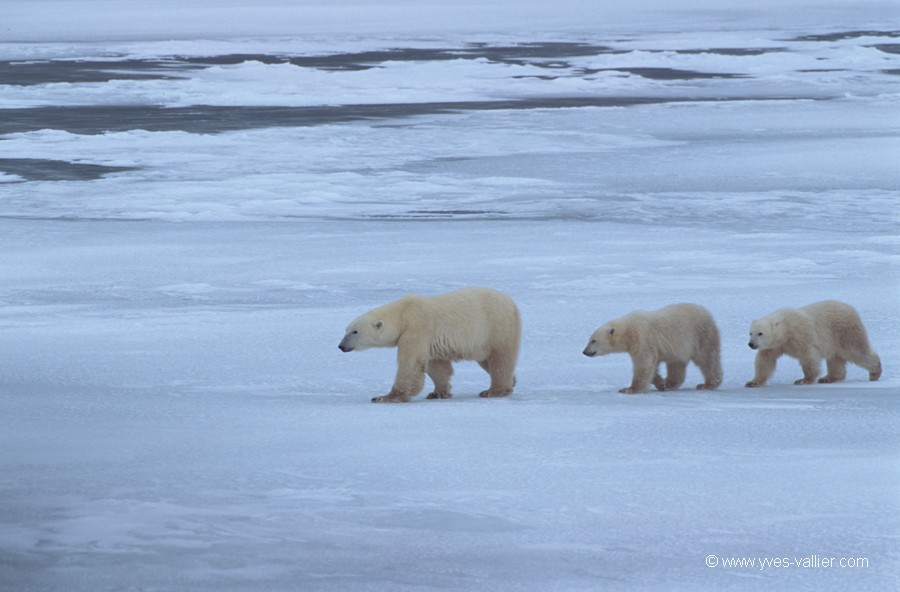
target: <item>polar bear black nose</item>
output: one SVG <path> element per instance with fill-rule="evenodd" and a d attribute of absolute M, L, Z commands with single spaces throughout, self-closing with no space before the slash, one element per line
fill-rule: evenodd
<path fill-rule="evenodd" d="M 758 346 L 751 342 L 747 344 L 751 349 L 755 349 L 754 350 L 758 348 Z"/>
<path fill-rule="evenodd" d="M 353 348 L 352 347 L 348 347 L 340 343 L 339 348 L 342 352 L 348 352 L 352 351 Z"/>

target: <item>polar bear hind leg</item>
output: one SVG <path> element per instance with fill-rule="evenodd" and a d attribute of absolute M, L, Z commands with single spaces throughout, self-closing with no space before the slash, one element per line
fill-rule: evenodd
<path fill-rule="evenodd" d="M 876 353 L 870 351 L 864 354 L 854 354 L 852 357 L 848 356 L 850 362 L 865 369 L 869 372 L 869 377 L 870 381 L 877 381 L 880 377 L 882 373 L 882 366 L 880 358 Z"/>
<path fill-rule="evenodd" d="M 701 355 L 695 356 L 692 360 L 700 370 L 705 381 L 695 387 L 700 390 L 712 390 L 716 389 L 721 385 L 723 378 L 723 373 L 720 360 L 719 351 L 709 352 L 705 355 Z"/>
<path fill-rule="evenodd" d="M 877 381 L 880 377 L 882 373 L 882 368 L 881 361 L 878 355 L 872 352 L 866 361 L 865 367 L 869 372 L 869 377 L 870 381 Z"/>
<path fill-rule="evenodd" d="M 486 360 L 479 361 L 479 365 L 491 376 L 491 384 L 488 390 L 480 392 L 478 396 L 487 398 L 494 397 L 505 397 L 512 393 L 515 385 L 514 369 L 516 364 L 515 356 L 507 352 L 494 350 Z"/>

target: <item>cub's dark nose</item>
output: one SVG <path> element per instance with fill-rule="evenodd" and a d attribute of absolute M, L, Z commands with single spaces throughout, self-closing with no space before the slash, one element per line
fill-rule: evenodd
<path fill-rule="evenodd" d="M 345 345 L 341 344 L 337 347 L 343 352 L 348 352 L 352 351 L 353 348 L 347 347 Z"/>
<path fill-rule="evenodd" d="M 752 343 L 748 343 L 748 346 L 752 349 L 756 350 L 758 347 L 758 346 Z"/>

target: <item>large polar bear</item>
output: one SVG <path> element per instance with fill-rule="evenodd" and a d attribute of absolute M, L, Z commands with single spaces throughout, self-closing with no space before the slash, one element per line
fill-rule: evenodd
<path fill-rule="evenodd" d="M 697 389 L 716 389 L 721 383 L 723 377 L 720 358 L 720 338 L 718 329 L 712 316 L 705 308 L 695 304 L 683 303 L 668 306 L 656 311 L 635 311 L 621 318 L 608 322 L 595 331 L 583 353 L 591 357 L 616 352 L 626 352 L 630 354 L 633 362 L 633 376 L 631 385 L 618 391 L 627 394 L 641 393 L 646 391 L 650 382 L 659 390 L 677 389 L 684 381 L 687 363 L 692 360 L 701 370 L 705 382 L 697 385 Z M 667 368 L 667 375 L 664 380 L 658 373 L 658 365 L 665 361 Z"/>
<path fill-rule="evenodd" d="M 519 311 L 511 297 L 492 289 L 472 287 L 432 297 L 409 295 L 366 313 L 351 322 L 338 348 L 345 352 L 376 347 L 398 347 L 398 369 L 393 387 L 387 395 L 374 397 L 373 402 L 406 402 L 422 390 L 426 372 L 434 384 L 434 391 L 428 395 L 428 399 L 450 398 L 451 362 L 462 360 L 476 360 L 492 379 L 489 389 L 480 393 L 480 397 L 503 397 L 512 393 L 515 383 L 514 373 L 520 347 L 521 323 Z"/>
<path fill-rule="evenodd" d="M 804 374 L 803 378 L 796 380 L 794 384 L 813 384 L 820 372 L 821 359 L 826 358 L 828 373 L 817 382 L 828 383 L 843 380 L 846 374 L 846 362 L 849 361 L 868 370 L 870 380 L 877 381 L 882 372 L 881 361 L 876 353 L 871 350 L 866 331 L 856 310 L 848 304 L 828 299 L 800 308 L 784 308 L 751 323 L 749 347 L 758 351 L 755 362 L 755 377 L 745 385 L 750 388 L 763 386 L 775 370 L 777 360 L 783 353 L 799 360 Z"/>

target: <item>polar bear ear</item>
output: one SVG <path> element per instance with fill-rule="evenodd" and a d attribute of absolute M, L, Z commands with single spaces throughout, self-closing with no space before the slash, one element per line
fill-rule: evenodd
<path fill-rule="evenodd" d="M 375 330 L 376 329 L 381 329 L 383 326 L 383 322 L 380 320 L 379 320 L 374 323 Z"/>

